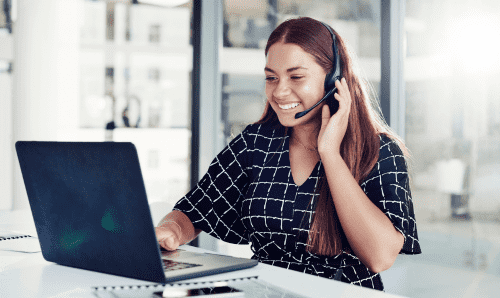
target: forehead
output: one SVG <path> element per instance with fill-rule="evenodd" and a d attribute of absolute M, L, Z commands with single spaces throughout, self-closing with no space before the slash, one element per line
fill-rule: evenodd
<path fill-rule="evenodd" d="M 299 46 L 295 44 L 291 43 L 286 43 L 280 42 L 275 44 L 270 47 L 266 59 L 266 66 L 272 69 L 287 69 L 292 67 L 303 66 L 310 66 L 308 67 L 316 66 L 320 67 L 313 56 L 305 51 Z"/>

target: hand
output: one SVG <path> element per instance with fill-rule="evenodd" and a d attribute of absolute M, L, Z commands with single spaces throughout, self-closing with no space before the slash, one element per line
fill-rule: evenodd
<path fill-rule="evenodd" d="M 156 236 L 159 243 L 163 248 L 169 251 L 176 250 L 180 244 L 180 239 L 181 231 L 180 226 L 174 223 L 167 223 L 159 227 L 156 227 L 155 230 Z"/>
<path fill-rule="evenodd" d="M 334 95 L 335 99 L 337 99 L 339 103 L 339 109 L 332 117 L 328 105 L 325 104 L 322 109 L 322 123 L 318 138 L 318 151 L 320 155 L 325 154 L 336 154 L 340 155 L 340 146 L 345 135 L 348 123 L 351 105 L 352 100 L 346 80 L 342 77 L 341 81 L 336 80 L 335 84 L 337 91 Z"/>

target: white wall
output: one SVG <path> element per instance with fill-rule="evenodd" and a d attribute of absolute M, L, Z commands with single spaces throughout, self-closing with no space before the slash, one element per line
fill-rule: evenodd
<path fill-rule="evenodd" d="M 78 124 L 79 64 L 80 13 L 82 5 L 82 0 L 48 0 L 40 1 L 18 0 L 18 12 L 14 37 L 14 63 L 13 102 L 12 106 L 13 116 L 13 142 L 20 140 L 60 140 L 59 136 L 65 132 L 76 129 Z M 11 156 L 14 161 L 14 174 L 13 209 L 20 209 L 29 207 L 27 197 L 16 156 Z"/>
<path fill-rule="evenodd" d="M 12 206 L 12 182 L 13 162 L 11 156 L 13 156 L 12 131 L 12 75 L 6 72 L 7 68 L 7 63 L 10 59 L 2 61 L 0 60 L 0 81 L 0 157 L 0 192 L 2 196 L 0 199 L 0 210 L 9 210 Z M 0 45 L 7 39 L 0 39 Z"/>

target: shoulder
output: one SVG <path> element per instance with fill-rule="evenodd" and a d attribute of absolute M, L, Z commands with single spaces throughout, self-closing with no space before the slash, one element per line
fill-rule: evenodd
<path fill-rule="evenodd" d="M 389 174 L 396 174 L 407 175 L 407 167 L 406 158 L 404 154 L 397 141 L 384 134 L 379 135 L 380 142 L 379 153 L 377 161 L 367 176 L 360 184 L 360 185 L 364 186 L 382 177 L 387 177 L 392 176 Z"/>
<path fill-rule="evenodd" d="M 382 134 L 379 135 L 380 141 L 380 146 L 379 155 L 377 163 L 374 168 L 379 172 L 391 173 L 406 174 L 408 170 L 406 157 L 397 140 L 393 139 L 386 135 Z"/>
<path fill-rule="evenodd" d="M 276 138 L 282 139 L 285 131 L 283 129 L 283 133 L 280 133 L 281 129 L 264 124 L 249 124 L 238 134 L 231 139 L 228 146 L 231 148 L 235 148 L 244 147 L 247 149 L 255 149 L 256 147 L 260 147 L 270 143 L 270 141 L 273 142 Z"/>
<path fill-rule="evenodd" d="M 267 123 L 263 123 L 259 124 L 256 123 L 248 125 L 244 130 L 243 133 L 256 135 L 267 136 L 265 137 L 281 136 L 285 133 L 285 129 L 283 126 L 279 125 L 280 126 L 272 125 Z"/>
<path fill-rule="evenodd" d="M 253 141 L 254 143 L 265 142 L 269 142 L 270 140 L 281 139 L 286 135 L 286 131 L 285 127 L 281 126 L 272 125 L 264 123 L 259 124 L 251 124 L 246 127 L 242 133 L 243 137 L 250 141 Z"/>
<path fill-rule="evenodd" d="M 379 154 L 379 161 L 385 159 L 389 157 L 400 157 L 404 159 L 405 157 L 403 152 L 397 141 L 384 134 L 380 134 L 379 137 L 380 141 Z"/>
<path fill-rule="evenodd" d="M 255 149 L 259 148 L 264 151 L 272 150 L 276 150 L 281 145 L 283 141 L 286 136 L 286 131 L 285 127 L 281 126 L 271 125 L 264 123 L 259 124 L 251 124 L 247 126 L 241 134 L 247 144 L 249 149 Z"/>

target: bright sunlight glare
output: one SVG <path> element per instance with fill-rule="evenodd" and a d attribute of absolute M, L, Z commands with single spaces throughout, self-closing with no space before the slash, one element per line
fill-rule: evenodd
<path fill-rule="evenodd" d="M 500 16 L 491 13 L 476 11 L 468 11 L 467 13 L 448 22 L 445 27 L 446 54 L 457 63 L 459 70 L 475 74 L 483 72 L 494 73 L 500 72 Z"/>

